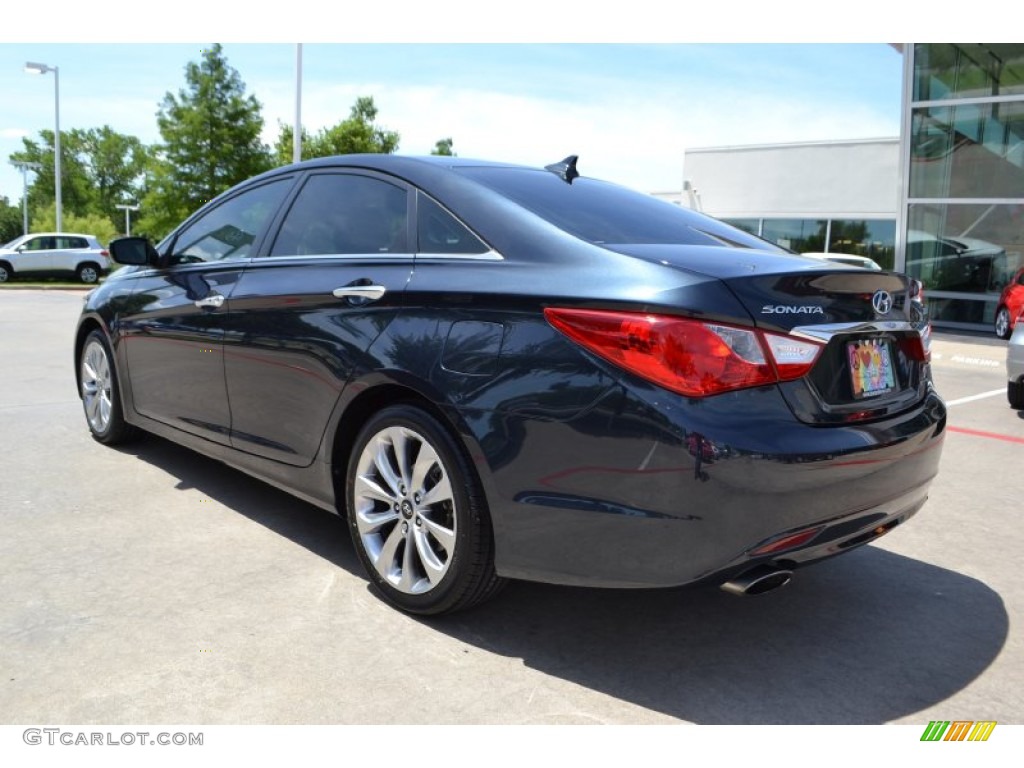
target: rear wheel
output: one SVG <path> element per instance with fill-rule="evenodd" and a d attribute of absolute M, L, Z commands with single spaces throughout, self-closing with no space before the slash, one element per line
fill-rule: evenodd
<path fill-rule="evenodd" d="M 425 411 L 409 404 L 384 408 L 365 425 L 356 440 L 348 467 L 345 496 L 350 530 L 358 556 L 372 581 L 387 601 L 399 609 L 415 614 L 441 614 L 468 608 L 494 595 L 504 582 L 494 572 L 493 538 L 490 518 L 479 482 L 467 456 L 442 423 Z"/>
<path fill-rule="evenodd" d="M 91 263 L 87 263 L 79 266 L 76 273 L 80 282 L 87 284 L 97 283 L 99 277 L 100 271 L 97 265 Z"/>
<path fill-rule="evenodd" d="M 94 439 L 102 443 L 111 445 L 127 441 L 138 435 L 138 430 L 123 419 L 118 382 L 108 344 L 100 331 L 94 330 L 87 337 L 82 349 L 79 366 L 80 388 L 87 424 Z"/>

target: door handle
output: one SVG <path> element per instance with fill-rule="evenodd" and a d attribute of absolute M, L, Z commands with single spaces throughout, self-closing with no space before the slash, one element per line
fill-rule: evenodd
<path fill-rule="evenodd" d="M 333 295 L 337 298 L 361 299 L 365 302 L 375 301 L 380 299 L 386 292 L 386 287 L 379 285 L 349 285 L 338 288 L 333 291 Z"/>
<path fill-rule="evenodd" d="M 224 304 L 225 298 L 222 294 L 213 294 L 204 298 L 194 302 L 195 306 L 201 308 L 219 308 Z"/>

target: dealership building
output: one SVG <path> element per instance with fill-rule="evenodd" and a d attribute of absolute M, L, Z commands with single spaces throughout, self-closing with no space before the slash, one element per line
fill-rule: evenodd
<path fill-rule="evenodd" d="M 830 251 L 868 256 L 886 268 L 905 272 L 924 281 L 933 321 L 938 325 L 975 329 L 990 329 L 1001 289 L 1024 260 L 1024 44 L 925 44 L 901 44 L 904 78 L 900 137 L 849 141 L 690 149 L 684 157 L 684 190 L 657 196 L 695 208 L 798 252 Z"/>

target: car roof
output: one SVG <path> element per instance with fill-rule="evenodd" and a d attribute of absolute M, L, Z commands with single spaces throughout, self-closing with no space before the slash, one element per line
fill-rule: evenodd
<path fill-rule="evenodd" d="M 27 237 L 44 236 L 67 236 L 89 238 L 95 238 L 95 235 L 82 233 L 62 231 L 64 232 L 32 232 L 15 239 L 18 239 Z"/>

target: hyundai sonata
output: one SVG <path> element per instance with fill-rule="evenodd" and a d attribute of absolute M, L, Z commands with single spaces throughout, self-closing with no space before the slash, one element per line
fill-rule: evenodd
<path fill-rule="evenodd" d="M 452 158 L 360 155 L 313 160 L 275 170 L 241 184 L 205 205 L 156 246 L 140 238 L 122 238 L 110 246 L 122 268 L 89 296 L 77 328 L 74 365 L 88 426 L 97 441 L 112 445 L 147 431 L 188 446 L 346 518 L 356 551 L 378 593 L 403 611 L 428 614 L 467 608 L 492 595 L 509 578 L 575 585 L 642 587 L 716 583 L 735 593 L 762 593 L 785 583 L 795 569 L 868 543 L 905 521 L 922 506 L 939 464 L 946 409 L 933 388 L 918 284 L 899 274 L 863 270 L 801 258 L 704 215 L 577 173 L 575 156 L 541 169 Z"/>

